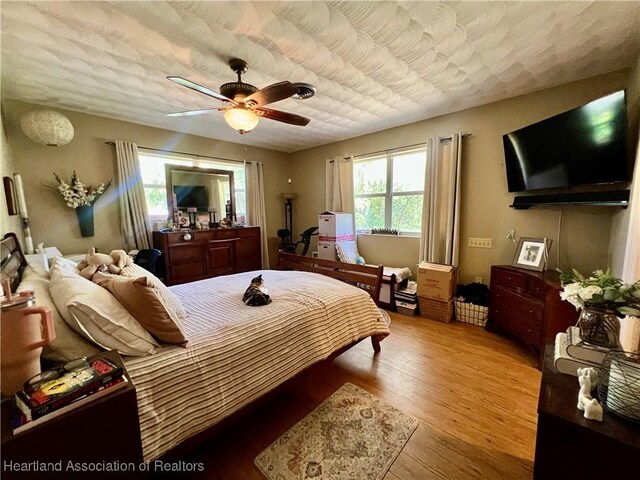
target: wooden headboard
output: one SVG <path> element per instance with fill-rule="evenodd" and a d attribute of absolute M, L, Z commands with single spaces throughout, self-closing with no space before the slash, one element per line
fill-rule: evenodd
<path fill-rule="evenodd" d="M 278 259 L 278 268 L 283 270 L 288 269 L 311 272 L 320 274 L 334 278 L 358 286 L 363 285 L 370 288 L 365 288 L 372 297 L 377 306 L 379 302 L 383 271 L 383 266 L 360 265 L 309 257 L 284 252 L 280 251 Z"/>
<path fill-rule="evenodd" d="M 23 253 L 16 235 L 13 233 L 7 233 L 0 242 L 0 280 L 8 279 L 11 287 L 11 291 L 15 292 L 21 280 L 23 271 L 27 264 L 26 258 Z"/>

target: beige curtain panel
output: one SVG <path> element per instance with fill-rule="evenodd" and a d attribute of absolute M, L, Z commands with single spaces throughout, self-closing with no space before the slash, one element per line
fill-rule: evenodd
<path fill-rule="evenodd" d="M 623 271 L 621 276 L 625 282 L 630 283 L 640 280 L 640 140 L 638 146 L 630 198 L 630 205 L 628 210 L 621 215 L 628 215 L 628 228 Z M 640 319 L 633 317 L 627 317 L 622 321 L 620 339 L 624 350 L 633 351 L 640 351 Z"/>
<path fill-rule="evenodd" d="M 262 163 L 255 162 L 245 163 L 246 185 L 247 190 L 246 195 L 247 218 L 249 225 L 261 227 L 261 239 L 262 269 L 270 269 L 267 229 L 267 223 L 265 203 L 264 184 L 264 168 Z"/>
<path fill-rule="evenodd" d="M 457 266 L 459 262 L 460 202 L 460 180 L 462 145 L 462 133 L 456 133 L 451 136 L 451 141 L 442 141 L 437 137 L 428 138 L 427 145 L 422 220 L 419 255 L 419 261 L 425 261 Z"/>
<path fill-rule="evenodd" d="M 337 157 L 326 161 L 325 208 L 328 211 L 340 211 L 350 213 L 355 213 L 354 194 L 353 165 L 353 155 L 346 157 Z"/>
<path fill-rule="evenodd" d="M 146 249 L 151 248 L 151 229 L 138 157 L 138 151 L 136 143 L 121 141 L 115 141 L 116 159 L 117 159 L 116 180 L 118 191 L 119 204 L 121 219 L 121 231 L 123 247 L 127 252 L 136 249 Z"/>

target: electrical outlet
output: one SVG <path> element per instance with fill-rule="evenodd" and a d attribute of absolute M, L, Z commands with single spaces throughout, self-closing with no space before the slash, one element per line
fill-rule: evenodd
<path fill-rule="evenodd" d="M 468 245 L 469 247 L 480 248 L 492 248 L 492 239 L 490 238 L 479 238 L 469 237 L 468 241 Z"/>
<path fill-rule="evenodd" d="M 478 283 L 483 284 L 483 277 L 480 276 L 476 276 L 475 279 L 475 283 Z"/>

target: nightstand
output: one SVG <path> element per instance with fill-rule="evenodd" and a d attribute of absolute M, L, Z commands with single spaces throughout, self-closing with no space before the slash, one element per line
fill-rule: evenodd
<path fill-rule="evenodd" d="M 2 402 L 2 436 L 1 440 L 2 462 L 0 469 L 3 478 L 96 478 L 96 471 L 79 472 L 67 469 L 69 462 L 91 464 L 110 462 L 134 462 L 137 469 L 142 459 L 142 454 L 135 386 L 129 381 L 126 386 L 14 436 L 10 424 L 12 403 L 11 399 Z M 30 473 L 11 471 L 7 464 L 15 462 L 51 462 L 61 465 L 62 471 L 58 473 L 42 472 L 34 472 Z M 108 358 L 119 358 L 118 352 L 111 351 L 104 354 Z M 110 473 L 120 478 L 126 478 L 126 474 Z M 125 375 L 129 378 L 125 368 Z"/>
<path fill-rule="evenodd" d="M 540 389 L 534 471 L 534 479 L 583 479 L 587 478 L 602 479 L 626 479 L 637 478 L 640 471 L 640 425 L 621 418 L 605 410 L 603 422 L 591 421 L 584 418 L 582 413 L 576 406 L 579 385 L 576 377 L 556 372 L 553 364 L 554 344 L 549 343 L 546 348 L 545 359 Z"/>

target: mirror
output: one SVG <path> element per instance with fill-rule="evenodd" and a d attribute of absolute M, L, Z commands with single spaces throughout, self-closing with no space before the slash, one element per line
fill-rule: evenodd
<path fill-rule="evenodd" d="M 182 166 L 165 164 L 168 210 L 175 223 L 177 217 L 179 217 L 179 226 L 195 228 L 201 223 L 209 223 L 209 228 L 215 228 L 222 218 L 235 219 L 234 171 Z M 177 210 L 174 212 L 174 193 Z"/>

